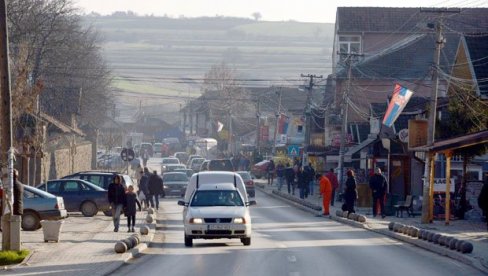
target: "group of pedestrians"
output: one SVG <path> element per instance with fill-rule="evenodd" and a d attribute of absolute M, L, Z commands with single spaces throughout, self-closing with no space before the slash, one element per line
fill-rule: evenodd
<path fill-rule="evenodd" d="M 127 218 L 127 222 L 128 232 L 134 232 L 136 211 L 136 204 L 139 208 L 139 212 L 141 209 L 141 205 L 134 191 L 134 187 L 131 185 L 127 187 L 127 192 L 121 182 L 121 178 L 119 175 L 115 175 L 113 181 L 108 187 L 108 200 L 110 204 L 112 212 L 112 216 L 114 225 L 114 232 L 118 232 L 120 224 L 120 217 L 123 211 Z"/>
<path fill-rule="evenodd" d="M 139 188 L 138 194 L 136 193 L 134 187 L 131 185 L 126 188 L 122 185 L 121 177 L 119 175 L 115 175 L 112 182 L 108 187 L 108 200 L 111 207 L 114 226 L 114 232 L 118 232 L 120 224 L 120 217 L 123 212 L 127 216 L 127 222 L 128 232 L 135 232 L 135 220 L 137 209 L 141 212 L 143 205 L 144 208 L 151 207 L 159 209 L 159 196 L 165 196 L 162 178 L 155 171 L 151 174 L 146 166 L 143 171 L 140 171 Z"/>

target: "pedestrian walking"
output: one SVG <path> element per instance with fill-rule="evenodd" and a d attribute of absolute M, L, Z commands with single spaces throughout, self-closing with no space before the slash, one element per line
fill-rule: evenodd
<path fill-rule="evenodd" d="M 267 167 L 267 177 L 268 185 L 272 185 L 274 181 L 275 165 L 273 160 L 270 160 Z"/>
<path fill-rule="evenodd" d="M 276 167 L 276 174 L 278 185 L 278 190 L 281 191 L 283 184 L 285 180 L 285 168 L 284 166 L 280 161 Z"/>
<path fill-rule="evenodd" d="M 299 168 L 297 174 L 297 184 L 299 191 L 299 195 L 301 199 L 304 199 L 308 197 L 306 193 L 308 189 L 308 177 L 306 173 L 304 172 L 303 168 Z"/>
<path fill-rule="evenodd" d="M 348 170 L 346 174 L 347 175 L 347 179 L 345 185 L 346 186 L 344 194 L 345 202 L 345 209 L 350 213 L 355 213 L 354 206 L 357 198 L 356 181 L 354 173 L 352 170 Z"/>
<path fill-rule="evenodd" d="M 120 216 L 123 209 L 126 203 L 125 189 L 121 183 L 120 175 L 114 175 L 113 182 L 109 184 L 108 189 L 108 200 L 110 204 L 112 212 L 112 216 L 114 225 L 114 232 L 118 232 L 120 223 Z"/>
<path fill-rule="evenodd" d="M 151 199 L 151 201 L 150 199 L 151 207 L 155 207 L 157 209 L 155 210 L 159 210 L 159 196 L 162 194 L 164 198 L 164 193 L 163 182 L 160 176 L 158 175 L 156 170 L 154 170 L 149 179 L 148 184 L 149 195 Z"/>
<path fill-rule="evenodd" d="M 127 222 L 128 232 L 135 232 L 134 227 L 135 227 L 136 209 L 136 205 L 138 206 L 138 210 L 141 211 L 141 204 L 138 199 L 137 195 L 134 191 L 134 187 L 131 185 L 129 185 L 126 195 L 126 199 L 125 214 L 127 217 Z"/>
<path fill-rule="evenodd" d="M 19 175 L 17 170 L 15 168 L 13 171 L 13 194 L 14 198 L 13 207 L 13 215 L 17 215 L 22 216 L 23 214 L 23 209 L 24 189 L 23 185 L 18 179 Z"/>
<path fill-rule="evenodd" d="M 145 167 L 143 171 L 140 172 L 141 176 L 139 183 L 139 187 L 138 196 L 140 201 L 143 208 L 148 208 L 150 202 L 153 202 L 151 197 L 148 195 L 150 195 L 148 187 L 149 178 L 150 176 L 149 171 L 147 167 Z M 153 203 L 151 203 L 152 207 Z"/>
<path fill-rule="evenodd" d="M 149 154 L 147 149 L 144 149 L 141 155 L 143 160 L 143 166 L 145 167 L 147 166 L 147 162 L 149 158 Z"/>
<path fill-rule="evenodd" d="M 311 197 L 314 193 L 314 189 L 316 177 L 316 173 L 314 167 L 313 169 L 312 163 L 309 163 L 308 166 L 306 166 L 307 179 L 308 183 L 307 191 L 307 195 L 311 195 Z"/>
<path fill-rule="evenodd" d="M 373 217 L 376 217 L 377 213 L 377 204 L 381 205 L 380 206 L 380 210 L 382 218 L 385 218 L 384 205 L 384 200 L 386 192 L 387 186 L 387 182 L 385 177 L 383 176 L 380 168 L 376 168 L 375 173 L 370 179 L 369 182 L 370 189 L 372 190 L 372 195 L 373 199 L 372 210 Z"/>
<path fill-rule="evenodd" d="M 318 173 L 316 179 L 319 181 L 320 187 L 319 191 L 322 196 L 323 211 L 323 215 L 325 216 L 329 216 L 330 214 L 329 208 L 331 200 L 332 192 L 333 188 L 331 182 L 325 175 L 322 176 Z"/>
<path fill-rule="evenodd" d="M 335 197 L 336 189 L 338 189 L 339 185 L 338 180 L 333 168 L 330 168 L 329 172 L 325 175 L 329 180 L 331 182 L 332 186 L 331 202 L 331 206 L 334 206 Z"/>
<path fill-rule="evenodd" d="M 292 168 L 288 162 L 284 171 L 285 180 L 286 180 L 288 194 L 290 194 L 292 190 L 293 192 L 294 195 L 294 182 L 295 174 L 293 168 L 293 166 Z"/>
<path fill-rule="evenodd" d="M 488 229 L 488 183 L 485 182 L 485 183 L 482 188 L 478 198 L 478 206 L 482 209 L 485 216 L 485 218 L 487 222 L 487 231 Z"/>

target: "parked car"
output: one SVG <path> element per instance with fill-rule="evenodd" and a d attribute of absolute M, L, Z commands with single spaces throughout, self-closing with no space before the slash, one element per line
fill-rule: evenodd
<path fill-rule="evenodd" d="M 165 195 L 168 196 L 174 195 L 182 197 L 184 197 L 185 193 L 188 183 L 189 179 L 185 172 L 167 172 L 162 175 L 163 182 Z"/>
<path fill-rule="evenodd" d="M 186 168 L 187 169 L 175 169 L 174 172 L 183 172 L 190 178 L 194 173 L 194 171 L 190 169 Z"/>
<path fill-rule="evenodd" d="M 109 184 L 113 182 L 114 175 L 119 175 L 122 179 L 122 183 L 126 189 L 130 185 L 134 186 L 134 183 L 129 175 L 123 174 L 116 172 L 89 171 L 84 171 L 62 177 L 62 179 L 82 179 L 87 181 L 103 189 L 107 190 Z"/>
<path fill-rule="evenodd" d="M 267 168 L 270 161 L 268 160 L 263 160 L 253 165 L 251 169 L 251 174 L 255 177 L 259 179 L 263 177 L 266 177 L 267 173 Z"/>
<path fill-rule="evenodd" d="M 246 171 L 238 171 L 237 173 L 241 176 L 245 184 L 247 193 L 251 197 L 255 197 L 255 189 L 253 177 L 251 176 L 250 172 Z"/>
<path fill-rule="evenodd" d="M 38 229 L 41 227 L 40 222 L 42 220 L 59 220 L 67 217 L 67 211 L 64 205 L 64 201 L 62 197 L 58 197 L 54 195 L 30 186 L 24 185 L 24 206 L 21 226 L 24 231 L 33 231 Z"/>
<path fill-rule="evenodd" d="M 66 209 L 69 212 L 81 212 L 84 216 L 89 217 L 96 215 L 98 211 L 109 212 L 110 207 L 107 196 L 107 191 L 87 181 L 79 179 L 58 179 L 56 180 L 51 180 L 47 181 L 47 191 L 46 188 L 46 183 L 38 186 L 37 188 L 52 194 L 63 197 Z"/>
<path fill-rule="evenodd" d="M 174 157 L 179 159 L 180 163 L 185 164 L 187 164 L 189 156 L 189 154 L 185 152 L 175 152 Z"/>
<path fill-rule="evenodd" d="M 200 170 L 201 164 L 206 160 L 203 158 L 192 158 L 190 162 L 188 166 L 187 166 L 188 168 L 194 170 L 192 171 L 198 172 Z"/>
<path fill-rule="evenodd" d="M 211 171 L 233 171 L 235 170 L 231 160 L 229 159 L 212 159 L 214 160 L 210 160 L 208 164 L 208 170 Z"/>

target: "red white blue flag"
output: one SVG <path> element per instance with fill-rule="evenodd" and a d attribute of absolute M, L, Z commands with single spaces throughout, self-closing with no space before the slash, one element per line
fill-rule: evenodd
<path fill-rule="evenodd" d="M 413 92 L 402 86 L 396 83 L 392 98 L 389 104 L 388 108 L 386 112 L 382 123 L 390 128 L 401 113 L 407 104 L 409 100 L 413 94 Z"/>

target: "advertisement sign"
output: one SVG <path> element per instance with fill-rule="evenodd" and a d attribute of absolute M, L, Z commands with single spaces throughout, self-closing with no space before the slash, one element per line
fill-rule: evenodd
<path fill-rule="evenodd" d="M 434 192 L 446 192 L 446 179 L 444 178 L 434 178 Z M 454 178 L 451 178 L 450 191 L 450 192 L 454 192 L 455 190 L 455 185 Z"/>

